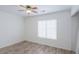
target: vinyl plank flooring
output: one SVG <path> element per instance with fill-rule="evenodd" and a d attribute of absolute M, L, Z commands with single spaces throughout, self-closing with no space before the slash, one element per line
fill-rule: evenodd
<path fill-rule="evenodd" d="M 2 48 L 0 50 L 0 54 L 74 54 L 74 52 L 66 50 L 53 47 L 52 47 L 45 45 L 35 43 L 26 41 L 25 41 L 18 43 L 4 48 Z"/>

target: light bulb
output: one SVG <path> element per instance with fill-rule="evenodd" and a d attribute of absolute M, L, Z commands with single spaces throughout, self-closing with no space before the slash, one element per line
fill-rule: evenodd
<path fill-rule="evenodd" d="M 29 14 L 31 13 L 31 10 L 29 10 L 25 11 Z"/>

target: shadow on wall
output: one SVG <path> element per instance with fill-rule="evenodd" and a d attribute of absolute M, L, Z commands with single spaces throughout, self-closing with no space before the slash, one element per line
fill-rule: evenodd
<path fill-rule="evenodd" d="M 48 39 L 57 40 L 57 20 L 53 19 L 54 20 L 41 20 L 37 21 L 38 27 L 37 37 L 38 36 L 40 38 Z"/>

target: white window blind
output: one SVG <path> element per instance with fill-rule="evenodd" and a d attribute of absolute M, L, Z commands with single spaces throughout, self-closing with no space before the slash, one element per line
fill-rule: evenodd
<path fill-rule="evenodd" d="M 44 20 L 42 21 L 38 21 L 38 37 L 50 39 L 57 39 L 57 21 L 55 20 Z"/>

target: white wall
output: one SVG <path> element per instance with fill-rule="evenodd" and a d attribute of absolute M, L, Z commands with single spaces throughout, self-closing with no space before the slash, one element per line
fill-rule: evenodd
<path fill-rule="evenodd" d="M 78 36 L 77 38 L 78 34 L 79 24 L 79 14 L 76 14 L 76 15 L 72 17 L 72 31 L 73 29 L 72 34 L 72 40 L 73 38 L 72 43 L 72 48 L 75 52 L 76 51 L 77 43 Z"/>
<path fill-rule="evenodd" d="M 24 22 L 23 18 L 16 15 L 8 14 L 10 13 L 2 12 L 0 10 L 0 48 L 13 44 L 19 42 L 23 40 L 24 33 L 23 35 L 24 31 L 23 33 L 24 29 Z"/>
<path fill-rule="evenodd" d="M 24 21 L 26 22 L 25 25 L 26 30 L 25 37 L 26 37 L 25 40 L 29 40 L 30 41 L 39 43 L 44 44 L 51 46 L 65 49 L 72 50 L 72 46 L 71 43 L 72 45 L 73 36 L 72 32 L 73 32 L 72 28 L 73 26 L 72 25 L 73 23 L 71 19 L 70 11 L 64 11 L 55 13 L 51 14 L 53 13 L 46 15 L 44 15 L 40 16 L 42 15 L 38 16 L 29 17 Z M 57 20 L 57 40 L 53 40 L 45 39 L 38 38 L 37 33 L 38 35 L 37 30 L 38 26 L 37 28 L 37 22 L 40 20 L 51 20 L 55 19 Z"/>
<path fill-rule="evenodd" d="M 76 28 L 77 26 L 77 31 L 75 37 L 76 35 L 76 39 L 74 40 L 75 42 L 75 48 L 74 46 L 76 53 L 79 53 L 79 13 L 78 13 L 73 17 L 72 17 L 76 22 L 77 20 L 76 24 L 77 24 Z"/>
<path fill-rule="evenodd" d="M 78 32 L 76 44 L 76 50 L 75 48 L 76 53 L 78 53 L 79 55 L 79 30 L 78 28 Z"/>

